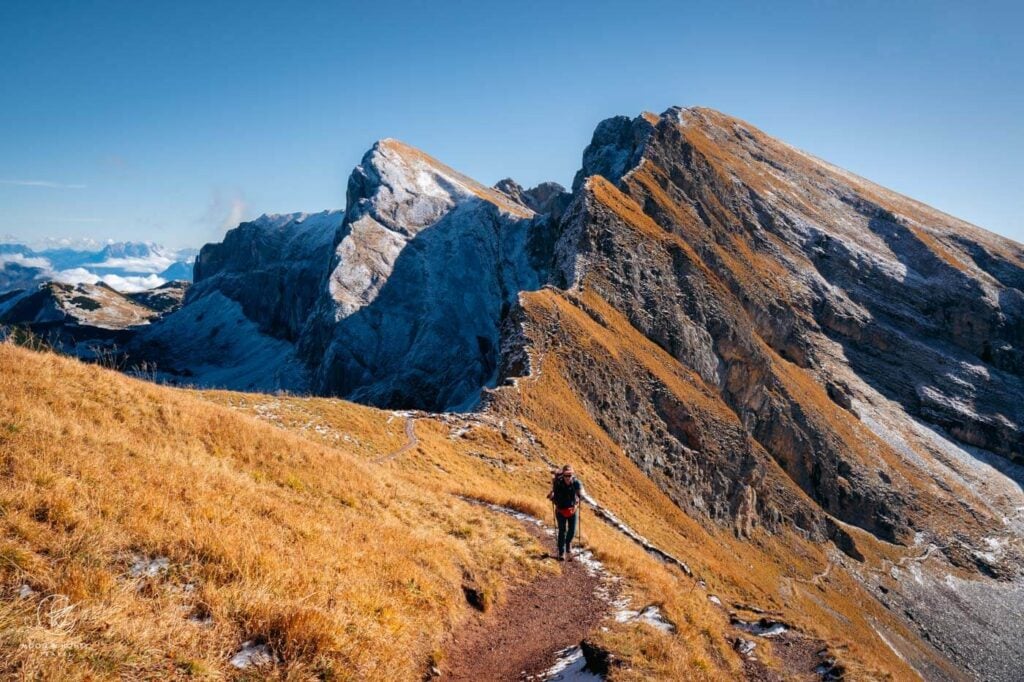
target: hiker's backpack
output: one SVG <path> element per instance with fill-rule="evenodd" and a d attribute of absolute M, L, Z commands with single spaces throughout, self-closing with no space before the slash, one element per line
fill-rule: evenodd
<path fill-rule="evenodd" d="M 560 486 L 564 488 L 567 486 L 561 481 L 560 477 L 556 475 L 552 482 L 552 489 L 556 509 L 556 513 L 565 518 L 572 518 L 576 512 L 576 505 L 574 504 L 568 507 L 559 507 L 557 500 L 557 493 Z M 573 493 L 573 499 L 574 501 L 581 486 L 578 480 L 574 478 L 572 484 L 569 485 Z"/>

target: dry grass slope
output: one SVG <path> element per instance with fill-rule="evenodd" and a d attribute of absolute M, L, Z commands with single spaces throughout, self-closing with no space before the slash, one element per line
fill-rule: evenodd
<path fill-rule="evenodd" d="M 0 576 L 4 598 L 0 610 L 0 670 L 3 674 L 49 679 L 164 678 L 172 674 L 229 673 L 228 660 L 244 640 L 266 641 L 281 658 L 280 674 L 291 679 L 417 679 L 465 608 L 461 586 L 467 575 L 489 589 L 525 572 L 531 544 L 512 522 L 486 516 L 448 498 L 436 498 L 347 454 L 202 400 L 195 395 L 154 386 L 49 354 L 38 354 L 5 344 L 0 345 Z M 385 429 L 386 414 L 333 402 L 337 425 Z M 155 558 L 151 576 L 132 574 Z"/>
<path fill-rule="evenodd" d="M 828 564 L 823 549 L 794 536 L 757 533 L 748 541 L 685 515 L 611 440 L 588 413 L 564 378 L 566 358 L 545 346 L 540 328 L 557 316 L 576 343 L 650 372 L 702 410 L 714 411 L 708 393 L 594 296 L 587 305 L 605 313 L 604 329 L 559 294 L 545 290 L 525 299 L 539 373 L 497 393 L 491 412 L 476 418 L 417 416 L 418 448 L 375 465 L 404 442 L 404 417 L 335 400 L 166 389 L 56 356 L 0 344 L 0 506 L 4 510 L 0 540 L 0 670 L 2 674 L 46 679 L 165 678 L 171 676 L 244 676 L 227 663 L 245 640 L 265 641 L 281 659 L 267 674 L 286 679 L 417 680 L 432 661 L 443 661 L 450 632 L 472 614 L 461 588 L 470 581 L 490 603 L 500 602 L 517 581 L 553 567 L 537 560 L 542 550 L 516 522 L 462 503 L 455 495 L 468 494 L 545 517 L 550 461 L 577 464 L 591 493 L 641 533 L 691 565 L 707 587 L 649 555 L 622 534 L 591 516 L 584 520 L 585 541 L 616 575 L 635 607 L 657 603 L 680 630 L 670 635 L 638 623 L 612 624 L 595 638 L 626 662 L 610 679 L 733 680 L 744 676 L 726 611 L 708 602 L 707 594 L 775 610 L 811 637 L 824 639 L 857 679 L 905 679 L 913 674 L 873 636 L 871 622 L 900 627 L 843 572 L 834 570 L 820 585 L 808 585 Z M 765 640 L 758 656 L 770 666 L 785 667 Z M 164 557 L 149 575 L 133 575 L 133 568 Z"/>

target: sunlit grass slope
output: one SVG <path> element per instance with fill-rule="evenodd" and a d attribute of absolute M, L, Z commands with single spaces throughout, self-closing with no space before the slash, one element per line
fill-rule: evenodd
<path fill-rule="evenodd" d="M 55 679 L 96 678 L 163 678 L 172 674 L 232 674 L 228 661 L 245 641 L 265 642 L 281 658 L 276 670 L 291 679 L 418 679 L 466 608 L 462 585 L 468 580 L 496 595 L 498 586 L 530 569 L 524 560 L 533 545 L 514 523 L 419 489 L 348 454 L 180 391 L 159 387 L 60 357 L 0 344 L 0 652 L 0 674 Z M 336 402 L 332 418 L 363 433 L 380 433 L 382 450 L 395 440 L 385 413 Z"/>
<path fill-rule="evenodd" d="M 779 611 L 790 624 L 827 643 L 856 679 L 902 679 L 913 674 L 872 634 L 872 622 L 900 627 L 841 570 L 811 585 L 828 564 L 823 548 L 791 535 L 773 536 L 758 530 L 749 540 L 686 515 L 604 434 L 563 379 L 565 358 L 555 348 L 543 349 L 538 335 L 534 376 L 498 392 L 488 414 L 471 417 L 416 415 L 417 447 L 392 460 L 385 457 L 405 443 L 405 416 L 336 400 L 163 388 L 65 358 L 0 344 L 0 590 L 0 673 L 54 679 L 256 675 L 235 670 L 228 661 L 246 641 L 266 642 L 280 660 L 257 675 L 304 679 L 420 680 L 432 662 L 442 660 L 450 635 L 471 613 L 462 588 L 470 582 L 493 604 L 533 571 L 558 569 L 536 559 L 541 549 L 514 520 L 461 502 L 456 495 L 470 495 L 547 517 L 544 499 L 552 462 L 570 461 L 579 468 L 590 491 L 634 528 L 694 567 L 694 578 L 654 558 L 621 533 L 588 514 L 582 519 L 585 541 L 616 575 L 635 609 L 654 602 L 679 628 L 671 635 L 640 623 L 611 623 L 594 637 L 626 663 L 610 679 L 732 680 L 742 678 L 742 661 L 733 649 L 728 605 L 739 602 Z M 574 342 L 597 343 L 626 370 L 639 362 L 660 376 L 663 354 L 638 342 L 609 315 L 609 330 L 596 327 L 554 292 L 540 292 L 526 301 L 532 327 L 557 313 Z M 769 667 L 780 665 L 766 639 L 757 650 Z M 707 595 L 718 594 L 727 608 L 712 605 Z"/>

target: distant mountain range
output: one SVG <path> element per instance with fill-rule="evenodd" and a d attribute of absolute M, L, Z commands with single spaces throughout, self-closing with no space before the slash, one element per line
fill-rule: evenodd
<path fill-rule="evenodd" d="M 115 242 L 102 245 L 96 242 L 43 244 L 42 248 L 13 241 L 0 242 L 0 293 L 35 287 L 42 282 L 53 281 L 72 285 L 104 283 L 118 291 L 128 293 L 151 289 L 176 280 L 191 281 L 193 263 L 198 251 L 194 249 L 168 249 L 156 244 L 145 242 Z"/>

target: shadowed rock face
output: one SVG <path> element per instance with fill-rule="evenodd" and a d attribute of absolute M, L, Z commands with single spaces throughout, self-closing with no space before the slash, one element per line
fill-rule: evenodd
<path fill-rule="evenodd" d="M 535 258 L 534 211 L 503 193 L 483 186 L 414 149 L 394 140 L 378 142 L 351 176 L 345 218 L 335 242 L 329 273 L 302 341 L 302 353 L 314 367 L 317 390 L 380 406 L 415 407 L 436 410 L 465 408 L 477 404 L 481 389 L 497 381 L 501 321 L 522 289 L 537 289 L 545 278 L 543 261 Z"/>
<path fill-rule="evenodd" d="M 320 287 L 327 272 L 330 248 L 343 217 L 342 211 L 326 211 L 316 214 L 299 213 L 260 217 L 253 221 L 243 223 L 226 234 L 223 242 L 204 245 L 197 258 L 194 271 L 194 283 L 187 300 L 193 302 L 216 290 L 239 303 L 247 317 L 256 322 L 263 333 L 293 342 L 298 339 L 312 308 L 320 293 Z"/>

